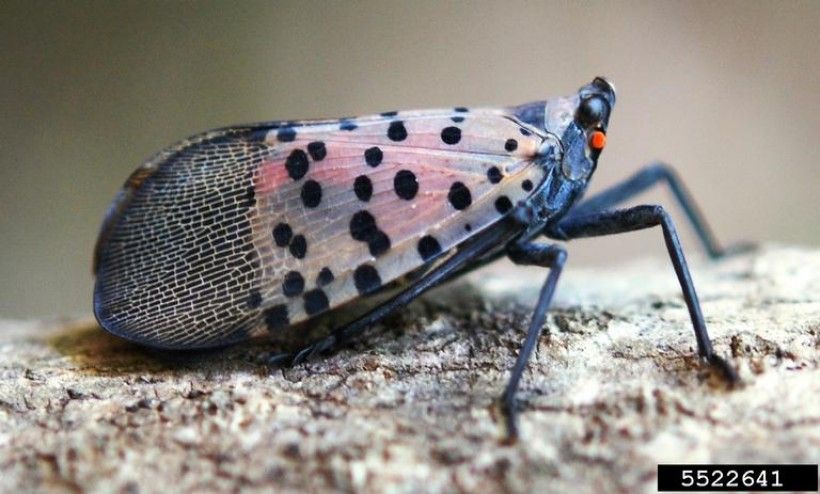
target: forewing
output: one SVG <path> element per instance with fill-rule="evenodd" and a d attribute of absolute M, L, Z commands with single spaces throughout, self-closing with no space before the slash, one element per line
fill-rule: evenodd
<path fill-rule="evenodd" d="M 542 180 L 544 172 L 533 160 L 542 138 L 537 131 L 498 110 L 404 112 L 339 121 L 309 122 L 230 129 L 182 146 L 177 152 L 164 154 L 152 174 L 128 191 L 128 202 L 107 232 L 100 256 L 97 292 L 98 319 L 108 328 L 129 338 L 162 346 L 208 346 L 236 340 L 262 329 L 276 330 L 379 290 L 383 285 L 434 260 L 480 230 L 491 227 Z"/>

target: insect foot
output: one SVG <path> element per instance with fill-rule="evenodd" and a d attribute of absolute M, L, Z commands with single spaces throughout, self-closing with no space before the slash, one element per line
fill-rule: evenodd
<path fill-rule="evenodd" d="M 264 360 L 265 365 L 273 369 L 286 368 L 291 366 L 293 359 L 293 355 L 289 353 L 277 353 L 267 355 Z"/>
<path fill-rule="evenodd" d="M 501 435 L 500 442 L 505 445 L 513 445 L 518 441 L 519 433 L 517 420 L 518 412 L 518 403 L 515 398 L 514 394 L 505 392 L 504 394 L 493 402 L 492 408 L 493 416 L 500 419 L 495 421 L 503 425 L 504 428 Z"/>
<path fill-rule="evenodd" d="M 759 249 L 759 245 L 753 242 L 737 242 L 722 250 L 717 257 L 719 259 L 757 252 Z"/>
<path fill-rule="evenodd" d="M 704 359 L 721 377 L 726 383 L 730 389 L 735 387 L 740 383 L 740 379 L 734 367 L 723 358 L 716 354 L 712 354 Z"/>

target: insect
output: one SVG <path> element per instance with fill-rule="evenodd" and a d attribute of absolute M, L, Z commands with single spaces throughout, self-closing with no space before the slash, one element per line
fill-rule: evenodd
<path fill-rule="evenodd" d="M 505 255 L 519 264 L 549 268 L 522 347 L 500 402 L 511 438 L 517 434 L 514 394 L 540 333 L 567 255 L 559 241 L 660 227 L 691 318 L 699 355 L 731 381 L 737 379 L 733 368 L 714 352 L 674 224 L 662 206 L 646 205 L 619 209 L 617 205 L 659 182 L 668 182 L 711 257 L 723 254 L 691 198 L 671 169 L 661 163 L 647 167 L 626 181 L 586 199 L 581 199 L 606 143 L 608 122 L 616 100 L 615 87 L 600 76 L 571 95 L 512 107 L 395 112 L 334 120 L 262 123 L 220 129 L 200 134 L 162 151 L 134 172 L 119 192 L 104 221 L 95 251 L 94 313 L 103 328 L 123 338 L 154 347 L 185 349 L 227 345 L 259 333 L 279 331 L 362 298 L 381 294 L 411 272 L 412 282 L 371 310 L 296 353 L 272 356 L 271 364 L 296 364 L 342 343 L 436 285 Z"/>

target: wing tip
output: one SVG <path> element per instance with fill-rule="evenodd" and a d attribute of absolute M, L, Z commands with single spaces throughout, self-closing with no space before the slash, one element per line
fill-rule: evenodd
<path fill-rule="evenodd" d="M 172 349 L 175 347 L 162 341 L 139 337 L 137 333 L 128 329 L 127 324 L 113 317 L 108 301 L 99 272 L 95 284 L 93 299 L 93 308 L 94 316 L 101 328 L 113 335 L 133 343 L 157 349 Z"/>
<path fill-rule="evenodd" d="M 157 350 L 204 350 L 225 347 L 248 339 L 250 334 L 246 328 L 238 326 L 232 331 L 225 332 L 222 337 L 213 339 L 193 338 L 188 339 L 153 337 L 146 336 L 144 329 L 134 327 L 130 320 L 115 317 L 110 307 L 111 297 L 104 289 L 104 285 L 98 276 L 95 284 L 93 302 L 93 310 L 95 318 L 101 328 L 113 335 L 135 344 Z M 179 334 L 178 328 L 165 330 L 160 328 L 152 332 L 157 335 L 168 335 Z M 195 333 L 201 336 L 207 332 L 200 331 Z"/>

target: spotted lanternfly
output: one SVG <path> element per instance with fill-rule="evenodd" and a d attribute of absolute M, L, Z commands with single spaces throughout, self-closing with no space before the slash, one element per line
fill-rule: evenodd
<path fill-rule="evenodd" d="M 616 97 L 613 85 L 598 77 L 571 96 L 504 108 L 453 108 L 441 110 L 392 112 L 337 120 L 272 122 L 225 128 L 200 134 L 162 151 L 139 168 L 125 183 L 105 218 L 96 249 L 94 308 L 98 321 L 107 331 L 142 344 L 176 350 L 226 345 L 266 331 L 276 332 L 361 298 L 379 294 L 411 272 L 413 282 L 359 318 L 296 353 L 275 355 L 271 363 L 294 364 L 337 345 L 441 282 L 505 255 L 517 263 L 550 268 L 524 343 L 501 401 L 511 436 L 515 436 L 514 393 L 539 334 L 567 253 L 559 244 L 537 242 L 538 237 L 560 240 L 625 232 L 660 225 L 692 319 L 700 356 L 734 380 L 734 370 L 714 353 L 674 225 L 661 206 L 614 207 L 659 181 L 668 181 L 711 256 L 723 254 L 689 196 L 670 168 L 656 163 L 622 183 L 582 201 L 582 197 L 606 141 L 607 128 Z"/>

